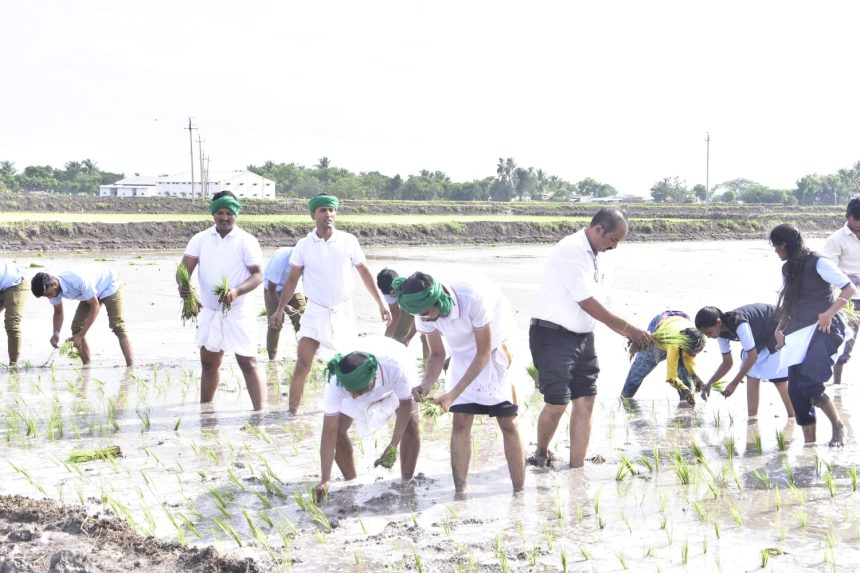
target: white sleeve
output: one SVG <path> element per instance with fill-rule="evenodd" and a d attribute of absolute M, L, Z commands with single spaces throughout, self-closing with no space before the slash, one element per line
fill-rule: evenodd
<path fill-rule="evenodd" d="M 742 322 L 737 328 L 737 335 L 741 344 L 742 348 L 745 352 L 750 352 L 756 348 L 756 343 L 750 327 L 747 322 Z"/>
<path fill-rule="evenodd" d="M 816 270 L 823 280 L 840 289 L 846 286 L 852 282 L 845 273 L 840 270 L 832 260 L 824 257 L 819 257 L 816 266 Z"/>
<path fill-rule="evenodd" d="M 256 238 L 251 235 L 247 235 L 246 239 L 243 246 L 243 261 L 246 267 L 258 266 L 262 268 L 264 260 L 259 242 Z"/>
<path fill-rule="evenodd" d="M 203 234 L 201 233 L 196 233 L 191 239 L 187 245 L 185 250 L 184 255 L 190 256 L 195 258 L 199 258 L 200 256 L 202 238 Z"/>
<path fill-rule="evenodd" d="M 290 267 L 297 267 L 302 268 L 306 265 L 304 260 L 305 256 L 304 250 L 307 242 L 307 237 L 299 240 L 294 249 L 291 255 L 290 260 Z"/>
<path fill-rule="evenodd" d="M 728 339 L 721 337 L 718 338 L 718 343 L 721 354 L 725 354 L 730 353 L 731 349 L 730 346 L 730 342 Z"/>
<path fill-rule="evenodd" d="M 350 250 L 350 258 L 353 266 L 357 266 L 361 264 L 366 264 L 366 258 L 362 250 L 358 241 L 355 237 L 351 235 L 352 240 Z"/>
<path fill-rule="evenodd" d="M 326 385 L 323 403 L 323 411 L 326 416 L 336 415 L 340 413 L 341 409 L 341 405 L 344 397 L 343 392 L 332 378 Z"/>

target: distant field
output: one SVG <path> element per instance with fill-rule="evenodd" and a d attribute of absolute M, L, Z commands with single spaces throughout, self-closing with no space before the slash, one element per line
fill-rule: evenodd
<path fill-rule="evenodd" d="M 8 212 L 0 212 L 0 223 L 29 222 L 94 223 L 134 223 L 179 221 L 177 222 L 211 221 L 211 217 L 204 214 L 113 213 L 32 212 Z M 563 222 L 578 222 L 587 221 L 591 217 L 561 216 L 557 215 L 547 216 L 523 215 L 479 214 L 470 215 L 458 214 L 408 215 L 394 214 L 339 215 L 337 220 L 344 223 L 361 224 L 396 224 L 407 225 L 455 222 Z M 311 224 L 310 215 L 240 215 L 239 222 L 298 224 Z"/>

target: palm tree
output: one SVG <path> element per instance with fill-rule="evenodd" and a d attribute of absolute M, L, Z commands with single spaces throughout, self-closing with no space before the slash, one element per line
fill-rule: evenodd
<path fill-rule="evenodd" d="M 16 173 L 16 169 L 13 162 L 9 161 L 0 161 L 0 175 L 9 176 L 14 176 Z"/>
<path fill-rule="evenodd" d="M 325 169 L 330 167 L 330 160 L 328 157 L 324 156 L 318 160 L 318 162 L 315 167 L 319 169 Z"/>
<path fill-rule="evenodd" d="M 89 174 L 93 174 L 98 171 L 98 167 L 96 162 L 88 158 L 82 161 L 82 168 L 85 173 Z"/>
<path fill-rule="evenodd" d="M 65 164 L 65 170 L 67 174 L 70 179 L 74 177 L 81 172 L 82 166 L 81 162 L 75 161 L 70 161 Z"/>

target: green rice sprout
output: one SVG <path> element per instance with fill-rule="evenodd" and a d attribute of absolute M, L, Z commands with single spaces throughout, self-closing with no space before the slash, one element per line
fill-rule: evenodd
<path fill-rule="evenodd" d="M 122 456 L 121 448 L 118 446 L 108 446 L 110 447 L 88 450 L 76 450 L 72 451 L 67 459 L 68 462 L 75 463 L 82 463 L 99 460 L 107 461 Z"/>
<path fill-rule="evenodd" d="M 770 554 L 768 550 L 765 548 L 760 551 L 761 561 L 760 568 L 764 569 L 765 568 L 767 567 L 769 559 Z"/>
<path fill-rule="evenodd" d="M 393 445 L 389 445 L 384 451 L 382 455 L 374 462 L 374 467 L 381 466 L 387 469 L 391 469 L 393 466 L 397 458 L 397 448 Z"/>
<path fill-rule="evenodd" d="M 438 418 L 444 413 L 441 407 L 428 397 L 423 397 L 419 400 L 418 407 L 421 418 L 433 421 L 438 421 Z"/>
<path fill-rule="evenodd" d="M 187 297 L 182 300 L 181 307 L 181 319 L 184 326 L 188 320 L 195 324 L 201 308 L 201 302 L 195 288 L 191 285 L 190 274 L 187 267 L 182 262 L 177 266 L 176 278 L 181 287 L 188 289 L 189 293 Z"/>
<path fill-rule="evenodd" d="M 785 434 L 781 431 L 776 431 L 776 438 L 777 444 L 779 451 L 785 451 L 787 446 L 786 441 Z"/>
<path fill-rule="evenodd" d="M 763 452 L 762 438 L 760 433 L 756 431 L 753 436 L 753 444 L 755 449 L 758 454 L 762 454 Z"/>
<path fill-rule="evenodd" d="M 853 329 L 860 321 L 860 314 L 857 309 L 854 308 L 853 301 L 849 301 L 840 311 L 848 325 Z"/>
<path fill-rule="evenodd" d="M 651 341 L 656 345 L 666 347 L 676 346 L 682 348 L 689 348 L 695 345 L 695 340 L 681 329 L 678 328 L 679 324 L 671 321 L 663 321 L 658 326 L 650 335 Z M 630 341 L 628 344 L 628 351 L 631 359 L 639 352 L 644 350 L 645 346 Z"/>
<path fill-rule="evenodd" d="M 856 465 L 852 464 L 848 470 L 848 475 L 851 481 L 852 493 L 856 493 L 857 489 L 858 473 Z"/>
<path fill-rule="evenodd" d="M 231 308 L 231 302 L 224 302 L 224 296 L 229 292 L 230 288 L 226 276 L 222 275 L 221 282 L 213 287 L 213 292 L 216 296 L 221 306 L 222 313 L 226 315 Z"/>
<path fill-rule="evenodd" d="M 723 394 L 726 386 L 728 383 L 726 379 L 721 379 L 716 381 L 711 384 L 711 389 L 721 394 Z"/>
<path fill-rule="evenodd" d="M 736 454 L 736 450 L 735 441 L 734 437 L 729 437 L 725 439 L 726 454 L 728 459 L 733 459 Z"/>
<path fill-rule="evenodd" d="M 831 498 L 835 497 L 836 493 L 836 485 L 831 471 L 828 469 L 825 473 L 823 477 L 823 481 L 825 486 L 830 494 Z"/>
<path fill-rule="evenodd" d="M 74 360 L 80 358 L 79 350 L 73 343 L 71 340 L 68 340 L 59 345 L 58 349 L 61 356 L 64 356 Z"/>
<path fill-rule="evenodd" d="M 526 371 L 533 381 L 535 386 L 535 388 L 539 388 L 539 376 L 537 368 L 534 364 L 530 364 L 525 367 Z"/>

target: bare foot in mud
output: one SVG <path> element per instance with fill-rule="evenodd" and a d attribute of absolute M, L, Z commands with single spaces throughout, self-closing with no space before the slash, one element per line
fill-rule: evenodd
<path fill-rule="evenodd" d="M 833 434 L 828 446 L 833 447 L 840 447 L 844 446 L 844 425 L 841 423 L 833 426 Z"/>

